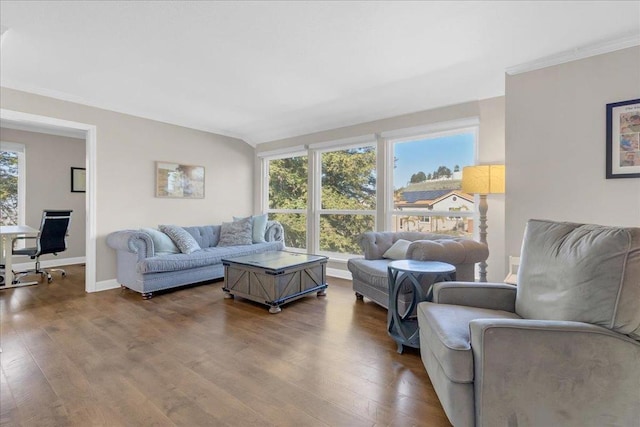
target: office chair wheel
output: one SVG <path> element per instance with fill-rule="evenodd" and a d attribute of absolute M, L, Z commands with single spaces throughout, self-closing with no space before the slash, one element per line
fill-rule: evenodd
<path fill-rule="evenodd" d="M 64 271 L 62 271 L 61 274 L 62 277 L 66 277 L 66 272 Z"/>
<path fill-rule="evenodd" d="M 47 274 L 47 283 L 51 283 L 53 279 L 51 275 L 49 274 Z"/>

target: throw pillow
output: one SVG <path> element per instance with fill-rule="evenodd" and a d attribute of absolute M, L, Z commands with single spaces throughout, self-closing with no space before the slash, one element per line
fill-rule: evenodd
<path fill-rule="evenodd" d="M 189 254 L 201 249 L 199 245 L 195 239 L 186 231 L 182 228 L 178 226 L 172 225 L 160 225 L 159 229 L 170 237 L 182 253 Z"/>
<path fill-rule="evenodd" d="M 221 226 L 220 235 L 218 246 L 225 246 L 248 245 L 252 244 L 252 224 L 251 217 L 232 222 L 223 222 Z"/>
<path fill-rule="evenodd" d="M 253 228 L 252 235 L 253 243 L 262 243 L 266 242 L 265 237 L 266 227 L 268 218 L 266 213 L 262 215 L 257 215 L 253 216 Z"/>
<path fill-rule="evenodd" d="M 250 217 L 252 225 L 252 243 L 262 243 L 266 242 L 265 236 L 267 224 L 268 217 L 267 213 L 262 215 L 255 215 Z M 238 221 L 246 218 L 244 217 L 237 217 L 233 216 L 233 221 Z"/>
<path fill-rule="evenodd" d="M 163 255 L 180 253 L 179 249 L 174 243 L 168 235 L 156 229 L 152 228 L 141 228 L 140 231 L 144 232 L 150 235 L 154 245 L 154 251 L 155 255 Z"/>
<path fill-rule="evenodd" d="M 406 254 L 409 246 L 412 242 L 407 240 L 399 239 L 383 254 L 383 258 L 386 258 L 395 260 L 399 260 L 406 259 Z"/>

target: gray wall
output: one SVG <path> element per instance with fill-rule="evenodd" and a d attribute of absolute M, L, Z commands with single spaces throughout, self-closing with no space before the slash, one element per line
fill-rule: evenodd
<path fill-rule="evenodd" d="M 388 131 L 474 117 L 478 117 L 480 121 L 478 141 L 478 163 L 504 163 L 505 134 L 504 129 L 504 96 L 483 100 L 464 103 L 375 121 L 271 142 L 260 144 L 255 148 L 257 153 L 316 143 L 324 142 Z M 488 280 L 502 281 L 506 275 L 507 267 L 504 246 L 505 239 L 504 234 L 504 195 L 488 195 L 489 208 L 488 215 L 488 241 L 491 253 L 488 262 Z M 346 269 L 344 263 L 332 261 L 330 268 Z M 259 188 L 259 173 L 256 173 L 256 188 Z M 255 203 L 258 207 L 260 202 L 257 191 Z M 259 172 L 259 161 L 255 169 Z"/>
<path fill-rule="evenodd" d="M 156 226 L 162 223 L 185 225 L 215 224 L 231 219 L 233 215 L 250 215 L 253 211 L 253 180 L 254 148 L 241 140 L 186 128 L 6 88 L 2 88 L 0 93 L 1 107 L 5 109 L 62 119 L 97 126 L 97 163 L 96 167 L 97 201 L 97 257 L 96 274 L 98 282 L 114 279 L 116 266 L 115 253 L 106 244 L 106 235 L 115 230 L 145 226 Z M 155 198 L 155 161 L 166 161 L 205 166 L 205 198 L 192 200 Z"/>
<path fill-rule="evenodd" d="M 640 226 L 640 179 L 605 179 L 605 105 L 609 103 L 640 98 L 640 46 L 618 51 L 512 76 L 506 76 L 506 230 L 508 254 L 518 254 L 526 221 L 531 218 L 539 218 L 610 225 Z"/>
<path fill-rule="evenodd" d="M 44 260 L 85 257 L 85 193 L 71 193 L 70 188 L 70 167 L 85 167 L 85 141 L 79 139 L 11 129 L 1 128 L 0 133 L 0 141 L 5 142 L 12 142 L 25 144 L 26 195 L 25 212 L 25 224 L 37 229 L 40 225 L 43 209 L 73 209 L 73 214 L 67 242 L 68 249 L 57 256 L 51 255 L 44 255 L 39 259 Z M 13 262 L 18 263 L 30 262 L 27 257 L 14 257 Z"/>

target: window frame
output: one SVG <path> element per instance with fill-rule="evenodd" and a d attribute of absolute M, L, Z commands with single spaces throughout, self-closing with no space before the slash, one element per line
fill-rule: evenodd
<path fill-rule="evenodd" d="M 262 194 L 260 198 L 261 202 L 261 207 L 260 212 L 268 214 L 299 214 L 306 215 L 307 223 L 306 244 L 306 248 L 287 247 L 287 251 L 299 253 L 310 253 L 309 248 L 309 235 L 308 228 L 309 222 L 308 209 L 309 201 L 307 198 L 307 208 L 303 209 L 276 209 L 270 208 L 269 199 L 269 167 L 271 161 L 276 160 L 298 157 L 306 157 L 309 162 L 309 154 L 307 150 L 301 150 L 298 148 L 293 151 L 284 150 L 273 153 L 266 153 L 261 156 L 261 190 Z M 310 195 L 309 187 L 307 187 L 307 194 Z M 309 186 L 308 180 L 306 185 Z"/>
<path fill-rule="evenodd" d="M 393 197 L 395 184 L 393 175 L 394 161 L 394 148 L 395 144 L 424 139 L 432 139 L 469 133 L 473 134 L 474 144 L 474 166 L 478 161 L 479 119 L 472 118 L 436 124 L 387 132 L 381 135 L 386 148 L 385 168 L 389 173 L 385 185 L 387 185 L 384 219 L 384 230 L 391 230 L 393 226 L 393 216 L 446 217 L 450 216 L 450 210 L 440 211 L 432 210 L 428 211 L 412 209 L 403 210 L 395 208 Z M 473 210 L 460 211 L 458 216 L 474 218 L 474 223 L 477 215 L 477 207 Z M 474 195 L 474 207 L 478 206 Z"/>
<path fill-rule="evenodd" d="M 373 217 L 374 221 L 374 227 L 372 231 L 377 229 L 378 197 L 377 198 L 379 184 L 376 178 L 376 209 L 372 210 L 356 210 L 322 209 L 322 154 L 331 152 L 368 147 L 373 148 L 376 152 L 376 166 L 378 155 L 378 144 L 374 135 L 361 139 L 356 142 L 349 142 L 340 144 L 333 143 L 326 146 L 321 145 L 314 148 L 310 148 L 310 156 L 313 157 L 312 161 L 313 169 L 309 169 L 314 178 L 313 181 L 313 190 L 309 193 L 312 200 L 310 212 L 310 217 L 313 221 L 307 228 L 312 231 L 313 252 L 322 255 L 327 256 L 331 259 L 342 260 L 347 260 L 358 254 L 351 254 L 320 250 L 320 219 L 322 215 L 369 215 Z"/>
<path fill-rule="evenodd" d="M 18 215 L 17 221 L 17 225 L 26 225 L 26 148 L 25 144 L 4 141 L 0 141 L 1 151 L 9 152 L 13 152 L 17 154 L 18 162 L 18 207 L 17 211 Z"/>

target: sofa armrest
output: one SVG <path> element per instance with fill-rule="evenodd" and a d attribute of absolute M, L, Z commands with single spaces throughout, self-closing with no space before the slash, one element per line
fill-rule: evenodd
<path fill-rule="evenodd" d="M 433 302 L 436 303 L 467 306 L 515 312 L 516 286 L 499 283 L 459 282 L 441 282 L 434 284 L 433 295 Z"/>
<path fill-rule="evenodd" d="M 530 320 L 526 319 L 479 319 L 470 322 L 470 336 L 474 362 L 474 382 L 476 409 L 476 425 L 508 425 L 510 420 L 527 420 L 526 425 L 566 425 L 569 419 L 571 425 L 636 425 L 640 417 L 640 342 L 602 327 L 579 322 Z"/>
<path fill-rule="evenodd" d="M 111 233 L 107 236 L 107 245 L 113 249 L 127 252 L 137 254 L 139 260 L 154 256 L 155 252 L 153 242 L 150 236 L 146 233 L 135 230 L 122 230 Z"/>
<path fill-rule="evenodd" d="M 474 264 L 478 262 L 485 261 L 489 255 L 489 251 L 487 245 L 473 240 L 465 239 L 440 239 L 436 240 L 417 240 L 410 244 L 407 251 L 407 258 L 420 261 L 437 261 L 444 262 L 455 265 L 464 264 Z"/>
<path fill-rule="evenodd" d="M 281 223 L 277 221 L 268 221 L 265 232 L 265 240 L 268 242 L 275 242 L 279 241 L 284 242 L 284 229 Z"/>

